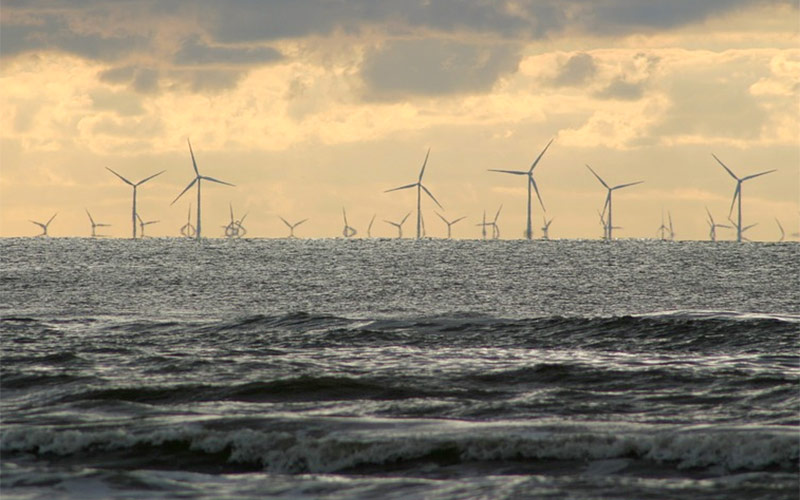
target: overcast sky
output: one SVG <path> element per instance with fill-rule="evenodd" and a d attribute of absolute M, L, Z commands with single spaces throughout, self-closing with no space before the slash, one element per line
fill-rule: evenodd
<path fill-rule="evenodd" d="M 288 232 L 278 217 L 310 220 L 296 231 L 300 237 L 340 236 L 342 206 L 361 236 L 376 213 L 373 236 L 394 236 L 397 230 L 382 220 L 399 220 L 416 206 L 414 191 L 383 192 L 415 181 L 428 148 L 432 148 L 424 182 L 442 204 L 445 218 L 468 217 L 453 228 L 454 237 L 477 238 L 483 210 L 492 214 L 503 204 L 500 222 L 503 238 L 523 237 L 527 188 L 523 178 L 486 171 L 490 169 L 526 170 L 549 140 L 555 139 L 535 171 L 554 238 L 597 238 L 603 234 L 596 211 L 604 206 L 605 190 L 586 168 L 587 163 L 610 184 L 645 181 L 614 194 L 614 218 L 618 237 L 655 237 L 663 213 L 671 213 L 678 239 L 706 239 L 705 206 L 722 223 L 727 216 L 736 183 L 710 155 L 714 153 L 740 177 L 775 167 L 778 171 L 744 184 L 744 223 L 759 223 L 747 233 L 753 240 L 778 239 L 777 217 L 789 235 L 800 227 L 800 15 L 797 1 L 745 0 L 509 0 L 151 1 L 4 1 L 0 18 L 0 236 L 29 236 L 39 231 L 28 219 L 45 221 L 58 211 L 49 233 L 54 236 L 88 236 L 90 228 L 85 208 L 98 220 L 113 225 L 106 234 L 130 236 L 130 188 L 104 168 L 108 167 L 136 181 L 166 168 L 166 173 L 139 188 L 139 211 L 145 220 L 161 220 L 148 228 L 148 236 L 176 236 L 195 197 L 188 194 L 170 206 L 194 175 L 186 142 L 190 137 L 201 173 L 235 184 L 203 186 L 203 223 L 205 236 L 221 236 L 231 202 L 237 214 L 249 213 L 246 225 L 251 236 L 280 237 Z M 429 199 L 422 202 L 429 236 L 447 233 Z M 541 235 L 542 209 L 534 205 L 534 237 Z M 411 217 L 403 234 L 414 234 Z"/>

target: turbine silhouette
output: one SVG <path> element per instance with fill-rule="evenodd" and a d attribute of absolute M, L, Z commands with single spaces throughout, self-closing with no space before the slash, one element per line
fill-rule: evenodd
<path fill-rule="evenodd" d="M 422 179 L 425 171 L 430 151 L 430 147 L 426 154 L 426 156 L 418 177 L 418 181 L 414 183 L 387 190 L 384 192 L 389 192 L 417 187 L 417 227 L 416 238 L 421 239 L 423 228 L 421 209 L 421 195 L 423 190 L 440 208 L 444 209 L 441 205 L 427 188 L 422 183 Z"/>
<path fill-rule="evenodd" d="M 137 188 L 141 185 L 164 172 L 164 170 L 145 178 L 136 183 L 130 181 L 118 173 L 108 167 L 105 168 L 118 177 L 124 182 L 133 187 L 132 204 L 132 238 L 137 238 Z"/>
<path fill-rule="evenodd" d="M 737 182 L 729 212 L 728 217 L 737 229 L 737 241 L 742 242 L 742 234 L 745 230 L 742 226 L 742 183 L 748 180 L 776 171 L 776 169 L 765 171 L 740 178 L 735 175 L 718 157 L 712 153 L 712 155 L 715 159 Z M 733 221 L 730 217 L 733 211 L 733 207 L 738 202 L 738 216 L 737 221 Z"/>
<path fill-rule="evenodd" d="M 451 227 L 458 222 L 466 218 L 466 216 L 463 216 L 456 219 L 452 221 L 449 221 L 443 216 L 437 212 L 435 212 L 438 217 L 447 225 L 447 239 L 451 239 Z"/>
<path fill-rule="evenodd" d="M 553 221 L 553 219 L 547 220 L 545 216 L 543 214 L 543 225 L 541 229 L 542 231 L 542 239 L 548 240 L 549 238 L 549 228 L 551 224 Z"/>
<path fill-rule="evenodd" d="M 230 215 L 230 220 L 229 224 L 222 226 L 224 229 L 224 233 L 227 238 L 241 238 L 245 236 L 247 232 L 243 225 L 244 220 L 248 214 L 246 213 L 241 219 L 237 220 L 234 217 L 234 213 L 232 207 L 232 203 L 229 203 Z"/>
<path fill-rule="evenodd" d="M 505 170 L 489 169 L 489 171 L 516 175 L 522 175 L 527 176 L 527 223 L 525 235 L 528 240 L 532 239 L 532 198 L 531 187 L 535 191 L 543 211 L 546 211 L 535 180 L 533 174 L 535 168 L 553 141 L 553 139 L 551 139 L 532 164 L 528 171 Z"/>
<path fill-rule="evenodd" d="M 139 222 L 140 228 L 140 236 L 141 238 L 145 238 L 145 226 L 160 222 L 158 220 L 148 221 L 146 221 L 146 222 L 142 220 L 138 213 L 137 212 L 136 216 Z"/>
<path fill-rule="evenodd" d="M 289 223 L 287 220 L 280 216 L 278 216 L 290 230 L 290 234 L 289 234 L 288 238 L 297 238 L 294 234 L 294 230 L 295 228 L 303 223 L 309 219 L 304 219 L 300 221 L 293 224 Z"/>
<path fill-rule="evenodd" d="M 383 221 L 387 223 L 394 226 L 398 229 L 398 239 L 401 239 L 403 234 L 402 229 L 403 225 L 410 215 L 410 212 L 408 212 L 399 223 L 387 220 Z"/>
<path fill-rule="evenodd" d="M 191 203 L 190 203 L 187 216 L 187 223 L 180 228 L 180 233 L 183 237 L 190 238 L 196 238 L 196 230 L 195 226 L 191 224 Z"/>
<path fill-rule="evenodd" d="M 42 233 L 36 236 L 49 236 L 48 233 L 48 228 L 53 219 L 57 216 L 58 213 L 56 213 L 46 222 L 48 223 L 43 223 L 36 221 L 32 220 L 28 220 L 32 223 L 39 226 L 42 230 Z"/>
<path fill-rule="evenodd" d="M 708 223 L 710 232 L 709 233 L 710 241 L 715 242 L 717 237 L 716 232 L 716 228 L 726 228 L 730 229 L 732 226 L 721 224 L 716 224 L 710 212 L 706 206 L 705 208 L 708 216 L 707 223 Z"/>
<path fill-rule="evenodd" d="M 105 237 L 105 235 L 100 235 L 96 233 L 96 228 L 101 227 L 110 227 L 110 224 L 100 223 L 96 223 L 86 207 L 85 210 L 89 218 L 91 225 L 91 238 L 101 237 Z"/>
<path fill-rule="evenodd" d="M 613 239 L 612 230 L 616 228 L 613 224 L 612 215 L 612 195 L 613 191 L 642 183 L 644 181 L 640 181 L 618 185 L 611 187 L 593 170 L 590 166 L 586 165 L 587 167 L 592 173 L 607 190 L 607 195 L 602 213 L 605 214 L 608 210 L 608 219 L 605 223 L 607 236 L 609 240 Z"/>
<path fill-rule="evenodd" d="M 178 199 L 196 183 L 197 185 L 197 207 L 196 230 L 196 237 L 198 240 L 202 238 L 201 229 L 201 183 L 204 180 L 230 186 L 234 186 L 234 185 L 211 177 L 200 175 L 190 142 L 187 138 L 187 143 L 189 147 L 193 166 L 195 174 L 195 177 L 177 197 L 173 201 L 171 205 L 175 203 Z"/>
<path fill-rule="evenodd" d="M 344 222 L 343 235 L 345 238 L 349 238 L 353 237 L 357 234 L 357 230 L 349 225 L 346 216 L 346 212 L 343 206 L 342 210 Z"/>

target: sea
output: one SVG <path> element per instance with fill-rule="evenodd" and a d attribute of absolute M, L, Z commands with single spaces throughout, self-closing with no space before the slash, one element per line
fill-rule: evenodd
<path fill-rule="evenodd" d="M 366 239 L 153 239 L 0 238 L 0 498 L 10 499 L 418 499 L 800 499 L 800 243 L 770 243 L 554 240 L 550 241 Z"/>

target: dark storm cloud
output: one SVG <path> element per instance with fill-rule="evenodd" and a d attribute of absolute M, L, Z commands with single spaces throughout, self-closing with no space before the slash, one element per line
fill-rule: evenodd
<path fill-rule="evenodd" d="M 390 99 L 408 94 L 435 95 L 489 90 L 500 76 L 516 71 L 520 57 L 518 50 L 512 46 L 488 47 L 435 39 L 414 39 L 391 42 L 382 48 L 367 55 L 362 68 L 362 77 L 367 87 L 367 98 L 378 99 Z"/>
<path fill-rule="evenodd" d="M 562 65 L 559 67 L 557 75 L 552 79 L 551 84 L 558 86 L 576 86 L 584 84 L 590 81 L 595 74 L 597 69 L 594 59 L 591 55 L 584 53 L 580 53 L 572 56 Z"/>

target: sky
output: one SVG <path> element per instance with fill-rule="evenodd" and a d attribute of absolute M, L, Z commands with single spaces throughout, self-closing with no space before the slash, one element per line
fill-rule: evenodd
<path fill-rule="evenodd" d="M 164 173 L 138 188 L 138 209 L 151 236 L 177 236 L 195 202 L 194 190 L 172 203 L 194 176 L 186 140 L 190 138 L 201 173 L 236 185 L 203 185 L 203 235 L 221 238 L 231 203 L 237 218 L 247 212 L 248 237 L 282 237 L 289 233 L 279 218 L 309 220 L 295 230 L 299 237 L 341 237 L 343 208 L 361 237 L 374 215 L 373 236 L 396 236 L 396 229 L 383 220 L 397 221 L 416 208 L 415 190 L 384 191 L 415 182 L 429 147 L 424 183 L 442 205 L 444 218 L 467 217 L 453 227 L 454 238 L 478 238 L 484 210 L 490 220 L 501 204 L 501 238 L 522 238 L 525 227 L 527 196 L 525 178 L 487 171 L 491 169 L 526 170 L 549 141 L 554 141 L 534 171 L 554 238 L 599 238 L 604 233 L 597 214 L 607 194 L 586 164 L 612 185 L 644 181 L 614 193 L 615 237 L 655 238 L 663 214 L 671 214 L 677 239 L 707 239 L 706 206 L 719 224 L 726 221 L 736 183 L 712 157 L 714 153 L 739 177 L 771 169 L 776 171 L 743 184 L 744 225 L 757 224 L 745 234 L 753 240 L 772 241 L 779 239 L 778 218 L 790 239 L 800 226 L 800 12 L 797 0 L 508 0 L 415 0 L 67 1 L 3 1 L 0 13 L 0 237 L 35 236 L 40 229 L 28 220 L 46 221 L 57 211 L 50 236 L 88 236 L 87 208 L 111 237 L 131 236 L 131 189 L 105 168 L 112 169 L 135 182 L 165 169 Z M 446 228 L 427 197 L 422 203 L 428 236 L 445 236 Z M 534 198 L 534 237 L 541 237 L 543 211 Z M 404 227 L 404 236 L 414 234 L 413 213 Z M 718 230 L 719 239 L 732 239 L 732 231 Z"/>

